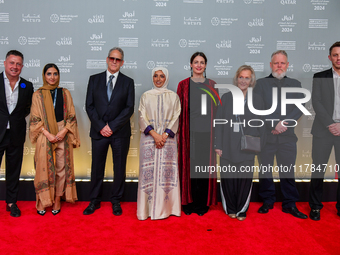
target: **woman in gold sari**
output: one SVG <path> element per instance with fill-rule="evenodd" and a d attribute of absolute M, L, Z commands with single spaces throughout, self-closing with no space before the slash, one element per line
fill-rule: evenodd
<path fill-rule="evenodd" d="M 74 203 L 77 199 L 74 171 L 73 156 L 73 149 L 80 146 L 79 136 L 75 111 L 72 98 L 70 93 L 67 89 L 59 87 L 60 75 L 58 67 L 54 64 L 47 64 L 43 70 L 43 85 L 33 94 L 30 119 L 30 139 L 32 143 L 36 145 L 34 160 L 36 173 L 34 182 L 36 193 L 36 206 L 38 215 L 44 215 L 47 207 L 53 206 L 52 211 L 53 215 L 59 214 L 61 206 L 61 196 L 68 202 Z"/>

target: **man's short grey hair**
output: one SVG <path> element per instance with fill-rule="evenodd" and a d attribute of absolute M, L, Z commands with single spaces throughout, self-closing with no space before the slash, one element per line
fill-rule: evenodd
<path fill-rule="evenodd" d="M 114 47 L 110 49 L 108 55 L 109 58 L 111 52 L 115 50 L 119 51 L 121 53 L 122 59 L 123 61 L 124 59 L 124 51 L 119 47 Z"/>
<path fill-rule="evenodd" d="M 271 56 L 271 60 L 275 55 L 279 54 L 283 54 L 282 55 L 286 56 L 286 57 L 288 61 L 288 55 L 286 51 L 284 50 L 278 50 L 274 52 L 273 52 Z"/>

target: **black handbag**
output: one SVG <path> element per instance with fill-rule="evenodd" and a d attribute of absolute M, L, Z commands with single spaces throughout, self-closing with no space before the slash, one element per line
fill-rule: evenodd
<path fill-rule="evenodd" d="M 257 137 L 249 135 L 245 135 L 243 131 L 242 125 L 240 123 L 241 133 L 242 133 L 241 140 L 241 151 L 256 153 L 262 152 L 261 151 L 261 144 L 260 137 Z"/>

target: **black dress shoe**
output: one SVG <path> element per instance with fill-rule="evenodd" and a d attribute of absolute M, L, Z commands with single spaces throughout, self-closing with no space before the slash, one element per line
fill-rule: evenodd
<path fill-rule="evenodd" d="M 61 209 L 57 210 L 52 210 L 52 214 L 54 215 L 58 215 L 56 214 L 60 213 Z"/>
<path fill-rule="evenodd" d="M 113 203 L 112 205 L 113 213 L 115 216 L 119 216 L 122 215 L 122 209 L 119 202 L 117 203 Z"/>
<path fill-rule="evenodd" d="M 295 217 L 302 219 L 307 219 L 307 215 L 306 215 L 298 210 L 297 207 L 292 207 L 290 208 L 284 208 L 281 210 L 285 213 L 288 213 L 294 216 Z"/>
<path fill-rule="evenodd" d="M 318 209 L 311 209 L 309 216 L 311 219 L 316 221 L 320 220 L 320 210 Z"/>
<path fill-rule="evenodd" d="M 10 216 L 14 217 L 18 217 L 21 216 L 21 212 L 17 205 L 14 202 L 10 208 L 8 204 L 7 203 L 6 210 L 6 211 L 10 211 Z"/>
<path fill-rule="evenodd" d="M 339 212 L 338 210 L 337 215 L 340 216 L 340 211 Z"/>
<path fill-rule="evenodd" d="M 39 215 L 44 216 L 46 213 L 46 211 L 44 210 L 37 210 L 37 212 Z"/>
<path fill-rule="evenodd" d="M 194 209 L 193 205 L 191 202 L 190 204 L 184 205 L 182 207 L 183 212 L 187 215 L 191 215 L 193 213 Z"/>
<path fill-rule="evenodd" d="M 263 203 L 263 205 L 258 209 L 258 213 L 262 213 L 262 214 L 270 212 L 269 211 L 269 209 L 273 209 L 273 204 Z"/>
<path fill-rule="evenodd" d="M 194 212 L 199 216 L 202 216 L 208 212 L 209 208 L 209 206 L 203 206 L 195 208 Z"/>
<path fill-rule="evenodd" d="M 100 208 L 100 204 L 95 204 L 91 202 L 90 202 L 89 206 L 83 211 L 83 215 L 89 215 L 94 213 L 96 209 L 99 209 Z"/>

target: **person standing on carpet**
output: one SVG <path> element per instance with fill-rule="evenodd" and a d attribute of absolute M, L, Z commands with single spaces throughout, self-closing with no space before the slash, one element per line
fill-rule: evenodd
<path fill-rule="evenodd" d="M 4 154 L 6 150 L 6 211 L 10 211 L 10 215 L 13 217 L 19 217 L 21 212 L 16 203 L 19 189 L 19 180 L 23 157 L 23 147 L 26 135 L 26 122 L 25 117 L 30 113 L 30 109 L 33 91 L 33 84 L 30 82 L 20 77 L 21 71 L 23 67 L 23 63 L 24 57 L 22 53 L 16 50 L 11 50 L 6 54 L 6 58 L 4 62 L 5 71 L 0 74 L 0 166 Z"/>
<path fill-rule="evenodd" d="M 114 181 L 112 187 L 111 199 L 113 214 L 117 216 L 122 215 L 122 209 L 120 203 L 124 190 L 125 184 L 127 155 L 129 150 L 131 131 L 130 118 L 134 111 L 135 95 L 134 80 L 120 72 L 120 68 L 124 65 L 124 52 L 120 47 L 115 47 L 110 50 L 106 59 L 107 66 L 107 70 L 101 73 L 93 75 L 89 78 L 86 99 L 86 111 L 91 122 L 90 134 L 92 146 L 91 186 L 90 195 L 90 204 L 83 212 L 84 216 L 94 213 L 100 206 L 106 159 L 109 146 L 111 145 L 114 168 Z"/>
<path fill-rule="evenodd" d="M 282 194 L 283 194 L 282 211 L 290 214 L 297 218 L 306 219 L 307 215 L 299 211 L 295 204 L 299 198 L 299 194 L 296 186 L 294 172 L 292 168 L 295 164 L 297 151 L 297 137 L 295 133 L 293 124 L 295 124 L 301 116 L 303 112 L 295 105 L 289 103 L 286 107 L 286 114 L 282 114 L 281 109 L 281 88 L 301 88 L 301 84 L 298 80 L 286 77 L 286 73 L 289 65 L 287 52 L 283 50 L 279 50 L 272 53 L 270 65 L 272 72 L 269 76 L 258 80 L 254 92 L 259 94 L 263 100 L 265 109 L 271 109 L 273 101 L 273 89 L 277 91 L 277 106 L 274 112 L 266 116 L 266 119 L 272 119 L 273 121 L 266 122 L 266 143 L 262 149 L 260 155 L 260 163 L 264 166 L 269 166 L 273 167 L 274 161 L 274 157 L 276 157 L 277 165 L 282 169 L 286 168 L 292 170 L 285 172 L 279 170 L 280 183 Z M 259 195 L 263 200 L 263 204 L 258 210 L 259 213 L 268 213 L 273 207 L 276 200 L 275 191 L 275 185 L 273 181 L 272 171 L 264 171 L 260 168 L 259 179 Z M 291 99 L 296 99 L 301 98 L 301 93 L 292 92 L 287 94 L 287 98 Z M 284 121 L 285 119 L 293 120 L 295 121 Z"/>
<path fill-rule="evenodd" d="M 210 97 L 207 97 L 206 111 L 206 115 L 201 115 L 201 96 L 208 94 L 204 91 L 215 91 L 214 87 L 215 81 L 205 78 L 207 62 L 207 58 L 203 52 L 197 52 L 192 55 L 190 60 L 191 72 L 191 77 L 179 82 L 177 90 L 181 103 L 181 110 L 178 139 L 179 147 L 178 161 L 180 173 L 181 185 L 181 196 L 184 214 L 189 215 L 194 212 L 201 216 L 208 212 L 210 204 L 217 204 L 216 193 L 216 178 L 208 172 L 200 173 L 195 173 L 195 166 L 200 166 L 207 167 L 212 165 L 216 166 L 216 155 L 213 146 L 213 135 L 212 124 L 216 108 Z"/>
<path fill-rule="evenodd" d="M 309 199 L 309 204 L 311 208 L 310 217 L 313 220 L 320 220 L 320 211 L 323 207 L 321 200 L 322 200 L 323 190 L 323 181 L 327 164 L 333 147 L 334 145 L 336 164 L 340 164 L 340 41 L 333 44 L 330 48 L 328 57 L 332 64 L 332 68 L 321 72 L 315 73 L 313 78 L 312 101 L 313 107 L 316 113 L 311 132 L 313 136 L 312 154 L 313 164 L 316 169 L 323 169 L 320 171 L 317 170 L 312 172 Z M 336 207 L 338 216 L 340 216 L 340 183 L 338 183 L 337 196 L 337 202 Z"/>
<path fill-rule="evenodd" d="M 36 172 L 34 183 L 36 194 L 36 205 L 37 213 L 43 216 L 46 212 L 46 208 L 52 206 L 52 214 L 55 215 L 59 213 L 61 209 L 61 197 L 64 197 L 67 202 L 73 203 L 77 200 L 77 196 L 74 172 L 73 149 L 80 147 L 80 141 L 75 110 L 70 92 L 67 89 L 59 87 L 60 77 L 60 72 L 58 67 L 52 63 L 48 63 L 43 70 L 43 86 L 38 89 L 33 95 L 30 119 L 30 131 L 29 133 L 32 144 L 36 144 L 34 159 L 34 163 Z"/>
<path fill-rule="evenodd" d="M 137 219 L 144 220 L 150 216 L 152 220 L 168 218 L 170 215 L 181 216 L 181 211 L 180 188 L 177 157 L 177 138 L 176 134 L 178 129 L 179 116 L 181 111 L 180 101 L 178 95 L 174 92 L 167 89 L 169 81 L 169 74 L 167 69 L 162 67 L 157 67 L 152 70 L 153 85 L 153 89 L 145 92 L 141 97 L 139 107 L 139 124 L 141 132 L 140 149 L 140 160 L 138 190 L 137 203 Z"/>
<path fill-rule="evenodd" d="M 255 152 L 241 151 L 241 138 L 243 134 L 261 138 L 261 144 L 264 145 L 264 128 L 260 127 L 261 121 L 252 121 L 253 127 L 247 125 L 233 124 L 233 127 L 229 124 L 219 125 L 215 125 L 215 151 L 220 157 L 220 166 L 229 169 L 235 169 L 235 171 L 227 172 L 221 171 L 221 198 L 223 207 L 226 213 L 232 218 L 236 218 L 241 221 L 246 219 L 246 213 L 248 209 L 251 196 L 253 171 L 244 171 L 247 167 L 251 168 L 254 164 Z M 251 66 L 244 65 L 239 67 L 234 77 L 233 82 L 243 93 L 244 97 L 244 115 L 233 115 L 233 97 L 231 92 L 225 93 L 222 97 L 222 103 L 217 110 L 216 119 L 223 119 L 237 123 L 248 123 L 249 120 L 256 119 L 262 119 L 262 117 L 254 114 L 249 110 L 247 102 L 248 87 L 254 88 L 256 81 L 255 73 Z M 263 103 L 261 98 L 257 95 L 253 93 L 253 104 L 254 108 L 259 110 L 263 109 Z"/>

